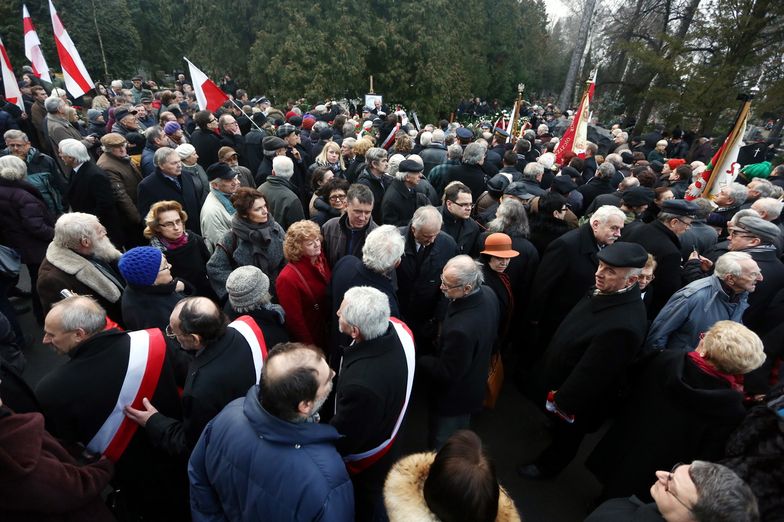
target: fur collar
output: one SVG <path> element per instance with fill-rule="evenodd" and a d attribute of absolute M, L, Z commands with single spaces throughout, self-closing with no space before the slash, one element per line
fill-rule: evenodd
<path fill-rule="evenodd" d="M 384 489 L 384 501 L 390 522 L 416 521 L 421 522 L 438 522 L 439 520 L 428 508 L 423 495 L 424 483 L 435 457 L 435 452 L 414 454 L 403 458 L 394 465 L 387 477 Z M 521 519 L 512 500 L 502 487 L 500 491 L 498 514 L 495 522 L 520 522 Z"/>
<path fill-rule="evenodd" d="M 83 257 L 69 249 L 58 246 L 54 243 L 50 243 L 47 249 L 46 256 L 48 262 L 63 272 L 74 277 L 80 282 L 93 290 L 103 298 L 112 303 L 118 302 L 121 296 L 121 290 L 101 273 L 93 264 Z"/>

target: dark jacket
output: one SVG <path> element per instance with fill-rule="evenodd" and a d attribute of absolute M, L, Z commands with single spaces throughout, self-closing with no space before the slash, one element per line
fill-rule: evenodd
<path fill-rule="evenodd" d="M 199 157 L 197 162 L 206 170 L 212 164 L 218 162 L 218 152 L 222 145 L 221 139 L 217 134 L 210 130 L 204 130 L 198 127 L 191 135 L 190 140 L 192 145 L 194 146 Z"/>
<path fill-rule="evenodd" d="M 567 413 L 575 415 L 575 426 L 586 432 L 596 430 L 616 409 L 620 394 L 626 383 L 627 369 L 641 349 L 647 328 L 644 305 L 641 298 L 639 288 L 636 284 L 626 292 L 607 295 L 595 295 L 591 292 L 580 300 L 563 320 L 551 341 L 543 357 L 537 379 L 545 385 L 538 390 L 537 404 L 544 405 L 548 391 L 556 391 L 555 400 L 558 407 Z"/>
<path fill-rule="evenodd" d="M 617 498 L 608 500 L 602 504 L 587 517 L 584 522 L 666 522 L 659 512 L 655 503 L 646 504 L 635 497 L 629 498 Z"/>
<path fill-rule="evenodd" d="M 122 312 L 125 325 L 128 330 L 137 330 L 149 328 L 157 328 L 163 330 L 167 327 L 171 313 L 176 305 L 187 294 L 179 293 L 175 289 L 178 280 L 174 279 L 170 283 L 163 285 L 140 286 L 128 284 L 123 292 L 122 303 Z"/>
<path fill-rule="evenodd" d="M 432 244 L 424 248 L 424 252 L 419 254 L 410 226 L 398 227 L 405 240 L 404 252 L 399 265 L 396 270 L 398 285 L 397 294 L 400 300 L 402 316 L 417 336 L 426 323 L 431 323 L 432 337 L 435 337 L 436 323 L 436 310 L 441 302 L 443 297 L 440 287 L 441 283 L 440 277 L 446 263 L 453 257 L 458 254 L 457 246 L 453 238 L 444 232 L 439 232 Z"/>
<path fill-rule="evenodd" d="M 122 244 L 126 235 L 122 228 L 110 180 L 108 174 L 99 167 L 92 160 L 81 165 L 77 172 L 72 172 L 66 196 L 72 211 L 86 213 L 95 215 L 106 229 L 108 235 L 115 244 Z"/>
<path fill-rule="evenodd" d="M 0 510 L 0 517 L 7 522 L 18 522 L 34 520 L 40 522 L 76 522 L 84 520 L 107 522 L 115 520 L 101 498 L 102 490 L 108 486 L 113 470 L 113 465 L 108 459 L 103 458 L 91 464 L 81 466 L 56 439 L 45 430 L 43 416 L 38 413 L 13 413 L 4 406 L 0 410 Z"/>
<path fill-rule="evenodd" d="M 111 183 L 112 191 L 117 208 L 119 221 L 125 232 L 127 238 L 134 238 L 137 245 L 141 238 L 141 234 L 144 227 L 143 220 L 146 216 L 140 216 L 137 207 L 138 186 L 142 179 L 141 173 L 130 158 L 122 159 L 116 157 L 110 153 L 103 153 L 96 164 L 105 171 Z"/>
<path fill-rule="evenodd" d="M 775 249 L 752 248 L 747 251 L 758 265 L 764 279 L 757 284 L 754 292 L 750 293 L 748 298 L 749 306 L 743 316 L 743 324 L 759 335 L 762 336 L 775 327 L 777 323 L 766 320 L 766 312 L 776 296 L 784 287 L 784 265 L 777 256 Z"/>
<path fill-rule="evenodd" d="M 458 181 L 464 184 L 471 190 L 473 201 L 477 201 L 481 195 L 486 189 L 486 182 L 487 176 L 480 165 L 461 163 L 462 164 L 451 166 L 447 172 L 445 186 L 454 181 Z"/>
<path fill-rule="evenodd" d="M 484 285 L 472 294 L 449 303 L 442 327 L 438 356 L 421 356 L 417 365 L 427 374 L 431 376 L 435 386 L 431 393 L 436 414 L 442 416 L 454 416 L 477 413 L 481 410 L 484 398 L 491 353 L 497 336 L 497 326 L 500 319 L 499 304 L 492 290 Z"/>
<path fill-rule="evenodd" d="M 540 350 L 547 346 L 550 338 L 563 319 L 594 283 L 594 276 L 598 266 L 598 248 L 590 224 L 586 224 L 577 229 L 570 231 L 551 242 L 540 262 L 533 284 L 529 317 L 531 322 L 539 322 Z M 536 359 L 536 354 L 532 354 L 532 359 Z"/>
<path fill-rule="evenodd" d="M 583 208 L 589 208 L 593 200 L 599 195 L 614 192 L 614 190 L 611 185 L 609 178 L 602 178 L 594 177 L 582 185 L 575 189 L 583 195 Z"/>
<path fill-rule="evenodd" d="M 379 178 L 374 176 L 367 168 L 358 176 L 357 183 L 362 184 L 370 188 L 373 193 L 374 201 L 372 216 L 373 221 L 378 224 L 384 223 L 382 205 L 385 193 L 393 180 L 391 176 L 384 174 Z"/>
<path fill-rule="evenodd" d="M 14 181 L 0 179 L 0 228 L 5 245 L 16 249 L 20 255 L 23 263 L 39 264 L 44 258 L 48 244 L 52 240 L 54 232 L 54 220 L 40 194 L 35 188 L 24 180 Z"/>
<path fill-rule="evenodd" d="M 244 137 L 244 142 L 243 149 L 238 152 L 240 156 L 245 158 L 246 165 L 249 169 L 251 173 L 255 176 L 263 157 L 262 140 L 268 134 L 253 127 Z"/>
<path fill-rule="evenodd" d="M 285 319 L 282 310 L 278 311 L 265 308 L 260 308 L 250 311 L 241 313 L 234 310 L 228 301 L 224 307 L 224 311 L 231 321 L 242 315 L 247 315 L 253 318 L 261 330 L 268 350 L 280 343 L 284 343 L 289 341 L 289 336 L 285 326 Z"/>
<path fill-rule="evenodd" d="M 429 200 L 425 195 L 407 187 L 403 181 L 395 179 L 391 183 L 384 195 L 381 205 L 384 224 L 390 224 L 396 226 L 403 226 L 408 224 L 417 208 L 424 206 L 429 204 Z"/>
<path fill-rule="evenodd" d="M 551 243 L 572 229 L 566 221 L 550 216 L 543 215 L 542 213 L 536 213 L 530 221 L 530 235 L 529 239 L 536 249 L 542 259 L 547 248 Z"/>
<path fill-rule="evenodd" d="M 81 343 L 68 354 L 68 362 L 54 369 L 39 382 L 36 392 L 47 422 L 47 429 L 56 437 L 66 442 L 88 444 L 115 407 L 128 366 L 131 338 L 123 332 L 114 329 L 101 332 Z M 129 494 L 158 513 L 164 512 L 175 518 L 181 509 L 188 506 L 179 504 L 187 493 L 182 464 L 165 453 L 153 447 L 143 429 L 138 428 L 120 459 L 116 463 L 115 486 L 127 488 Z M 157 386 L 150 400 L 160 412 L 173 418 L 180 418 L 181 408 L 173 371 L 167 356 L 164 362 Z"/>
<path fill-rule="evenodd" d="M 187 456 L 195 445 L 205 426 L 231 401 L 243 396 L 257 381 L 251 348 L 243 335 L 233 328 L 226 328 L 225 334 L 220 338 L 210 343 L 194 356 L 189 366 L 182 396 L 183 415 L 181 421 L 162 412 L 154 414 L 147 422 L 146 431 L 154 445 L 174 455 Z"/>
<path fill-rule="evenodd" d="M 201 236 L 200 224 L 198 218 L 203 203 L 206 198 L 207 193 L 198 194 L 192 176 L 179 176 L 180 187 L 173 181 L 164 176 L 159 168 L 154 173 L 142 180 L 138 186 L 138 193 L 137 204 L 140 216 L 146 216 L 151 206 L 158 201 L 169 200 L 178 201 L 191 219 L 188 224 L 190 229 Z"/>
<path fill-rule="evenodd" d="M 152 241 L 151 244 L 162 251 L 171 265 L 171 275 L 189 282 L 195 287 L 195 295 L 202 296 L 217 300 L 216 295 L 211 286 L 207 274 L 206 265 L 210 258 L 210 254 L 202 237 L 187 229 L 188 241 L 184 246 L 172 250 L 166 249 L 159 241 Z"/>
<path fill-rule="evenodd" d="M 427 176 L 432 168 L 435 166 L 446 162 L 447 158 L 447 150 L 444 144 L 438 143 L 431 143 L 420 152 L 419 155 L 422 159 L 424 164 L 423 176 Z"/>
<path fill-rule="evenodd" d="M 481 249 L 480 238 L 483 229 L 472 217 L 464 220 L 457 218 L 449 212 L 450 211 L 443 206 L 438 208 L 442 214 L 443 222 L 441 230 L 453 238 L 457 245 L 457 253 L 476 257 Z"/>
<path fill-rule="evenodd" d="M 335 265 L 340 258 L 346 255 L 352 255 L 361 259 L 361 254 L 367 234 L 379 226 L 372 219 L 362 230 L 353 230 L 348 227 L 348 215 L 344 213 L 342 216 L 330 219 L 322 226 L 323 242 L 323 249 L 331 267 Z"/>
<path fill-rule="evenodd" d="M 655 279 L 652 283 L 653 297 L 649 318 L 654 318 L 667 302 L 671 296 L 683 286 L 680 245 L 678 237 L 660 221 L 657 220 L 651 223 L 632 227 L 622 236 L 622 240 L 637 243 L 643 246 L 649 254 L 652 254 L 657 261 L 657 266 L 654 273 Z"/>
<path fill-rule="evenodd" d="M 289 180 L 276 176 L 271 176 L 259 187 L 259 191 L 265 195 L 266 197 L 270 212 L 274 218 L 281 226 L 286 231 L 291 224 L 297 221 L 305 219 L 303 207 L 297 194 L 297 189 Z"/>
<path fill-rule="evenodd" d="M 194 450 L 188 469 L 191 485 L 191 507 L 195 519 L 268 520 L 340 522 L 354 519 L 354 501 L 352 485 L 344 465 L 333 444 L 340 438 L 337 431 L 329 425 L 308 422 L 290 423 L 273 416 L 262 407 L 258 399 L 258 387 L 253 385 L 244 397 L 234 400 L 208 425 Z"/>
<path fill-rule="evenodd" d="M 644 500 L 650 499 L 649 491 L 655 471 L 670 468 L 674 462 L 690 462 L 694 460 L 716 461 L 724 455 L 724 447 L 728 437 L 746 415 L 743 393 L 732 390 L 727 382 L 704 372 L 691 361 L 688 352 L 665 350 L 654 353 L 640 361 L 630 376 L 631 389 L 627 398 L 615 407 L 619 416 L 587 461 L 587 465 L 605 485 L 604 496 L 608 498 L 635 495 Z M 667 444 L 661 444 L 660 431 L 663 425 L 667 430 Z"/>

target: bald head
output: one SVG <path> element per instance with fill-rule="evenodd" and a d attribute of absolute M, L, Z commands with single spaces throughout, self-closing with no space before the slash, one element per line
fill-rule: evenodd
<path fill-rule="evenodd" d="M 178 341 L 184 350 L 199 351 L 211 343 L 221 338 L 225 333 L 228 321 L 225 315 L 213 301 L 204 297 L 188 297 L 177 303 L 170 316 L 170 326 L 171 333 Z"/>

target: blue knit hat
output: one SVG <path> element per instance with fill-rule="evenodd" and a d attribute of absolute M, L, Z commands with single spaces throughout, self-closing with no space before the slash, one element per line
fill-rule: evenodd
<path fill-rule="evenodd" d="M 142 247 L 136 247 L 129 250 L 122 255 L 118 264 L 120 272 L 128 284 L 139 286 L 152 286 L 158 275 L 163 254 L 159 249 L 147 246 Z"/>

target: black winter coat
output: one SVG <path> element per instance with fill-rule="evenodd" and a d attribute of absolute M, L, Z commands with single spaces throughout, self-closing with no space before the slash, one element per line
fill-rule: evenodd
<path fill-rule="evenodd" d="M 447 151 L 445 145 L 438 143 L 432 143 L 422 150 L 421 150 L 419 154 L 423 161 L 424 165 L 423 175 L 427 176 L 431 169 L 435 166 L 446 162 L 447 158 Z"/>
<path fill-rule="evenodd" d="M 211 256 L 202 237 L 190 230 L 186 230 L 189 237 L 187 244 L 177 249 L 168 249 L 163 252 L 171 266 L 171 273 L 173 277 L 182 279 L 194 285 L 196 295 L 207 297 L 217 301 L 217 297 L 209 281 L 206 269 L 206 265 Z"/>
<path fill-rule="evenodd" d="M 602 504 L 586 518 L 584 522 L 666 522 L 659 512 L 655 503 L 645 504 L 636 497 L 628 498 L 616 498 L 608 500 Z"/>
<path fill-rule="evenodd" d="M 607 295 L 595 295 L 591 292 L 580 300 L 559 326 L 544 355 L 535 379 L 545 385 L 539 388 L 536 403 L 544 407 L 548 391 L 556 391 L 555 401 L 560 409 L 575 416 L 575 427 L 585 432 L 595 431 L 616 410 L 621 393 L 625 386 L 628 367 L 639 352 L 647 331 L 645 308 L 641 298 L 639 288 L 636 284 L 626 292 Z"/>
<path fill-rule="evenodd" d="M 614 192 L 614 191 L 609 178 L 602 178 L 594 177 L 576 189 L 583 195 L 583 208 L 589 208 L 593 200 L 598 196 L 602 194 L 608 194 Z"/>
<path fill-rule="evenodd" d="M 106 229 L 109 237 L 116 244 L 124 244 L 125 234 L 121 227 L 119 215 L 109 176 L 91 160 L 81 165 L 78 171 L 72 172 L 66 196 L 72 211 L 86 213 L 95 215 Z"/>
<path fill-rule="evenodd" d="M 197 162 L 206 170 L 212 164 L 218 162 L 218 152 L 221 146 L 221 138 L 215 133 L 209 130 L 204 130 L 198 127 L 191 135 L 190 140 L 192 145 L 194 146 L 199 157 Z"/>
<path fill-rule="evenodd" d="M 403 181 L 395 179 L 390 184 L 384 195 L 382 203 L 382 213 L 384 220 L 384 224 L 389 224 L 400 227 L 408 224 L 417 208 L 430 204 L 428 199 L 425 195 L 407 187 Z"/>
<path fill-rule="evenodd" d="M 169 323 L 170 315 L 177 303 L 192 292 L 193 286 L 186 283 L 186 293 L 180 293 L 175 290 L 177 279 L 169 283 L 164 285 L 140 286 L 127 284 L 122 297 L 122 314 L 125 325 L 128 330 L 137 330 L 149 328 L 157 328 L 164 330 Z M 187 292 L 189 286 L 192 291 Z"/>
<path fill-rule="evenodd" d="M 732 390 L 726 381 L 703 372 L 689 358 L 688 354 L 678 350 L 662 350 L 641 359 L 630 375 L 631 388 L 628 398 L 616 406 L 618 418 L 591 455 L 586 464 L 605 485 L 604 496 L 608 498 L 636 495 L 643 500 L 650 499 L 649 490 L 656 470 L 670 469 L 674 463 L 697 460 L 715 461 L 723 456 L 727 438 L 746 416 L 743 393 Z M 666 443 L 662 444 L 661 429 L 666 428 Z"/>
<path fill-rule="evenodd" d="M 31 185 L 23 180 L 11 181 L 0 179 L 0 228 L 4 244 L 17 250 L 23 263 L 40 264 L 45 255 L 48 244 L 52 240 L 54 231 L 54 219 L 51 215 L 39 192 Z"/>
<path fill-rule="evenodd" d="M 644 247 L 648 253 L 653 255 L 657 261 L 657 266 L 654 273 L 655 279 L 651 287 L 654 291 L 649 318 L 653 319 L 664 306 L 672 295 L 683 286 L 680 245 L 678 237 L 660 221 L 656 220 L 652 223 L 630 227 L 626 233 L 622 233 L 622 240 L 637 243 Z"/>
<path fill-rule="evenodd" d="M 500 317 L 499 304 L 493 291 L 485 285 L 470 295 L 450 302 L 442 327 L 439 348 L 437 356 L 423 356 L 418 361 L 418 367 L 432 378 L 434 386 L 431 392 L 435 414 L 442 416 L 454 416 L 478 413 L 482 408 L 484 399 L 491 352 L 496 341 L 498 324 Z"/>
<path fill-rule="evenodd" d="M 394 178 L 384 173 L 380 179 L 370 173 L 367 167 L 359 176 L 357 180 L 357 184 L 362 184 L 370 188 L 373 193 L 374 199 L 374 203 L 372 213 L 372 218 L 375 223 L 380 224 L 384 223 L 383 216 L 382 204 L 385 192 L 391 184 Z"/>
<path fill-rule="evenodd" d="M 464 220 L 455 218 L 444 206 L 437 208 L 441 211 L 443 220 L 442 231 L 452 237 L 455 241 L 457 245 L 457 254 L 465 254 L 475 258 L 481 249 L 481 240 L 480 236 L 483 229 L 472 217 Z"/>
<path fill-rule="evenodd" d="M 248 315 L 252 317 L 260 328 L 264 337 L 265 342 L 268 351 L 277 344 L 284 343 L 289 341 L 289 335 L 285 327 L 283 318 L 277 313 L 265 308 L 261 308 L 245 313 L 240 313 L 234 310 L 228 301 L 224 307 L 224 311 L 231 322 L 241 315 Z"/>
<path fill-rule="evenodd" d="M 189 228 L 201 236 L 199 215 L 207 193 L 198 194 L 192 176 L 179 176 L 180 188 L 171 180 L 165 177 L 157 167 L 155 172 L 141 181 L 138 186 L 138 192 L 137 203 L 140 216 L 146 216 L 151 206 L 158 201 L 169 200 L 179 201 L 190 218 Z"/>
<path fill-rule="evenodd" d="M 482 194 L 486 189 L 486 184 L 487 176 L 481 165 L 463 163 L 450 167 L 447 172 L 445 186 L 454 181 L 458 181 L 464 184 L 471 190 L 473 201 L 477 201 Z"/>
<path fill-rule="evenodd" d="M 764 250 L 750 249 L 748 252 L 757 263 L 763 276 L 763 281 L 757 283 L 756 288 L 748 297 L 749 307 L 743 315 L 743 324 L 762 337 L 778 324 L 766 320 L 768 308 L 778 293 L 784 290 L 784 265 L 776 255 L 776 250 Z"/>

